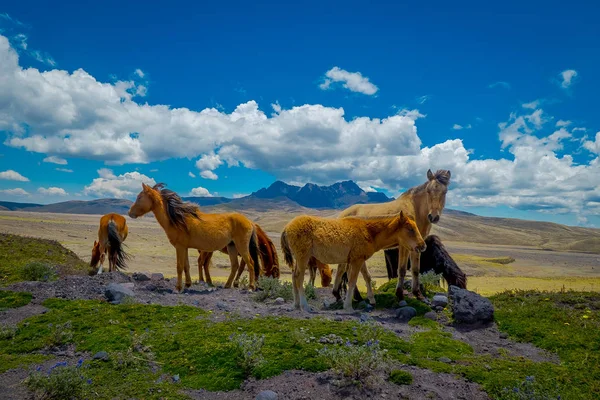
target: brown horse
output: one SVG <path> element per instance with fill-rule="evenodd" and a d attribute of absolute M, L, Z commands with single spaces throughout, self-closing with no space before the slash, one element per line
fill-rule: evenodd
<path fill-rule="evenodd" d="M 203 251 L 213 252 L 227 247 L 231 263 L 231 272 L 224 288 L 229 288 L 239 267 L 237 258 L 238 252 L 249 267 L 249 287 L 252 291 L 255 287 L 255 277 L 259 274 L 258 247 L 255 225 L 246 217 L 238 213 L 224 213 L 220 214 L 202 213 L 197 205 L 184 201 L 174 192 L 163 188 L 165 184 L 158 184 L 153 187 L 142 184 L 142 189 L 129 211 L 129 217 L 136 218 L 144 215 L 152 211 L 158 222 L 164 230 L 171 244 L 175 247 L 177 256 L 177 290 L 182 291 L 182 275 L 185 270 L 186 282 L 186 287 L 190 287 L 192 283 L 188 255 L 188 249 L 193 248 Z"/>
<path fill-rule="evenodd" d="M 395 200 L 387 203 L 371 204 L 358 204 L 350 207 L 340 213 L 339 218 L 355 216 L 394 215 L 403 210 L 407 215 L 414 217 L 420 233 L 424 237 L 428 236 L 433 224 L 438 223 L 445 205 L 445 201 L 451 174 L 449 170 L 439 170 L 433 173 L 428 169 L 427 174 L 427 181 L 423 184 L 409 189 Z M 415 251 L 409 251 L 405 248 L 400 248 L 398 269 L 400 278 L 397 285 L 396 294 L 399 300 L 403 300 L 404 296 L 403 286 L 410 254 L 412 280 L 412 293 L 420 300 L 424 299 L 419 289 L 420 253 Z M 334 284 L 334 294 L 339 290 L 341 279 L 337 279 Z M 366 265 L 362 268 L 366 270 Z"/>
<path fill-rule="evenodd" d="M 123 250 L 123 243 L 128 234 L 128 228 L 125 218 L 118 214 L 110 213 L 101 217 L 98 232 L 98 240 L 94 242 L 90 264 L 90 275 L 101 274 L 103 271 L 103 264 L 105 259 L 105 255 L 108 251 L 109 267 L 109 272 L 126 269 L 126 261 L 131 257 Z"/>
<path fill-rule="evenodd" d="M 352 311 L 352 293 L 356 285 L 358 274 L 365 261 L 372 256 L 375 252 L 395 245 L 415 251 L 425 251 L 425 244 L 414 221 L 401 212 L 394 216 L 374 218 L 327 218 L 303 215 L 294 218 L 284 227 L 281 237 L 281 246 L 283 250 L 286 262 L 293 270 L 292 280 L 294 292 L 295 308 L 301 308 L 307 312 L 312 312 L 305 298 L 303 283 L 305 271 L 312 256 L 322 262 L 333 263 L 345 263 L 349 265 L 349 287 L 344 304 L 344 310 Z M 374 304 L 375 298 L 370 299 Z"/>
<path fill-rule="evenodd" d="M 309 282 L 314 288 L 316 276 L 316 272 L 318 269 L 321 279 L 321 287 L 327 287 L 330 285 L 332 278 L 332 272 L 330 266 L 317 260 L 315 257 L 311 257 L 308 264 L 310 274 L 310 278 Z"/>
<path fill-rule="evenodd" d="M 260 259 L 262 262 L 262 266 L 261 273 L 268 277 L 279 278 L 280 276 L 279 261 L 277 252 L 274 244 L 263 229 L 257 224 L 255 224 L 256 231 L 258 242 Z M 203 269 L 204 269 L 207 283 L 212 285 L 212 280 L 209 271 L 211 260 L 213 252 L 205 252 L 199 250 L 198 265 L 199 277 L 199 281 L 204 282 Z M 233 283 L 234 287 L 238 286 L 239 279 L 246 265 L 245 261 L 242 258 L 237 274 Z M 220 250 L 223 254 L 228 254 L 227 247 Z"/>

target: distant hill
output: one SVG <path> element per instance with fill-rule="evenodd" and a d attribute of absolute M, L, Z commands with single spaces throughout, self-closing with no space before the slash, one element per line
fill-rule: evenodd
<path fill-rule="evenodd" d="M 10 202 L 0 201 L 0 209 L 7 210 L 15 211 L 16 210 L 24 210 L 28 208 L 39 207 L 43 205 L 38 204 L 28 203 L 24 203 Z"/>
<path fill-rule="evenodd" d="M 88 201 L 69 201 L 34 207 L 23 209 L 21 211 L 45 212 L 56 213 L 83 214 L 94 214 L 101 215 L 109 213 L 126 214 L 133 203 L 129 200 L 123 199 L 112 199 L 100 199 Z"/>

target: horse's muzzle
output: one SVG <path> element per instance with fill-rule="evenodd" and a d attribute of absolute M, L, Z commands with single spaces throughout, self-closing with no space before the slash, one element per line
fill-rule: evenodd
<path fill-rule="evenodd" d="M 427 248 L 427 245 L 424 243 L 423 245 L 419 246 L 416 247 L 416 251 L 421 252 L 425 252 Z"/>
<path fill-rule="evenodd" d="M 439 215 L 433 216 L 432 214 L 428 214 L 428 219 L 431 223 L 435 224 L 439 222 L 440 218 L 440 216 Z"/>

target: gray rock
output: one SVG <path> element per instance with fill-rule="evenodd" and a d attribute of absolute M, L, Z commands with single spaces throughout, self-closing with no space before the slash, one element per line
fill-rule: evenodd
<path fill-rule="evenodd" d="M 445 363 L 450 363 L 453 361 L 447 357 L 441 357 L 437 359 L 439 360 L 438 361 Z"/>
<path fill-rule="evenodd" d="M 152 273 L 151 276 L 151 280 L 155 281 L 159 281 L 164 279 L 164 275 L 161 273 Z"/>
<path fill-rule="evenodd" d="M 276 400 L 278 399 L 278 395 L 276 392 L 269 390 L 264 390 L 266 391 L 262 391 L 256 396 L 255 400 Z"/>
<path fill-rule="evenodd" d="M 275 304 L 276 304 L 280 305 L 285 303 L 285 299 L 281 297 L 279 297 L 275 299 Z"/>
<path fill-rule="evenodd" d="M 433 311 L 431 311 L 424 314 L 425 319 L 426 318 L 435 321 L 437 321 L 437 314 Z"/>
<path fill-rule="evenodd" d="M 396 313 L 396 318 L 401 322 L 407 322 L 411 319 L 417 315 L 416 309 L 412 307 L 406 306 L 408 307 L 403 307 L 398 309 Z"/>
<path fill-rule="evenodd" d="M 231 309 L 230 305 L 222 301 L 218 301 L 217 303 L 216 301 L 216 307 L 221 310 L 226 311 L 230 311 Z"/>
<path fill-rule="evenodd" d="M 369 316 L 368 315 L 363 313 L 363 314 L 360 315 L 360 322 L 367 322 L 369 320 Z"/>
<path fill-rule="evenodd" d="M 125 283 L 121 283 L 122 286 L 128 289 L 133 290 L 135 288 L 135 284 L 132 282 L 127 282 Z"/>
<path fill-rule="evenodd" d="M 440 312 L 444 310 L 444 307 L 439 306 L 435 306 L 434 309 L 435 311 Z"/>
<path fill-rule="evenodd" d="M 332 304 L 330 300 L 326 299 L 324 299 L 323 302 L 323 308 L 325 309 L 329 309 L 331 305 Z"/>
<path fill-rule="evenodd" d="M 158 289 L 156 285 L 152 284 L 147 284 L 144 288 L 145 290 L 152 291 L 156 291 Z"/>
<path fill-rule="evenodd" d="M 459 288 L 455 286 L 450 286 L 449 293 L 452 303 L 453 314 L 455 322 L 459 324 L 485 324 L 493 321 L 494 315 L 494 308 L 491 302 L 486 298 L 468 290 Z"/>
<path fill-rule="evenodd" d="M 93 357 L 94 360 L 99 360 L 106 361 L 109 359 L 109 355 L 108 354 L 106 351 L 99 351 L 101 352 L 97 352 Z"/>
<path fill-rule="evenodd" d="M 435 295 L 432 302 L 433 306 L 439 306 L 444 308 L 445 307 L 448 305 L 448 300 L 447 296 L 443 295 Z"/>
<path fill-rule="evenodd" d="M 177 373 L 177 375 L 174 375 L 173 378 L 173 382 L 177 383 L 178 382 L 180 381 L 180 377 Z"/>
<path fill-rule="evenodd" d="M 149 275 L 149 274 L 142 272 L 135 272 L 134 274 L 133 272 L 132 278 L 136 281 L 147 281 L 151 280 L 151 277 Z"/>
<path fill-rule="evenodd" d="M 372 304 L 367 304 L 365 308 L 365 312 L 370 312 L 374 310 L 374 306 L 370 305 Z"/>
<path fill-rule="evenodd" d="M 508 338 L 508 334 L 504 332 L 501 332 L 499 335 L 500 338 L 502 339 L 506 339 Z"/>
<path fill-rule="evenodd" d="M 335 318 L 334 316 L 334 321 L 341 322 L 339 321 L 343 321 L 343 318 L 340 316 L 336 316 Z"/>
<path fill-rule="evenodd" d="M 399 302 L 399 307 L 406 307 L 408 305 L 407 301 L 403 300 Z"/>
<path fill-rule="evenodd" d="M 111 283 L 105 289 L 104 294 L 108 301 L 114 304 L 120 304 L 128 297 L 134 297 L 134 294 L 132 290 L 124 286 L 123 284 Z"/>

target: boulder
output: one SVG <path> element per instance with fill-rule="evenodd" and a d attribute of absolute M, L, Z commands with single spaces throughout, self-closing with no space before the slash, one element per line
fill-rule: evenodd
<path fill-rule="evenodd" d="M 435 295 L 432 300 L 432 304 L 434 305 L 432 306 L 445 308 L 448 304 L 448 300 L 447 296 L 443 295 Z"/>
<path fill-rule="evenodd" d="M 397 319 L 401 322 L 407 322 L 409 321 L 417 315 L 416 309 L 412 307 L 406 306 L 408 307 L 404 307 L 397 309 L 396 316 Z"/>
<path fill-rule="evenodd" d="M 123 284 L 111 283 L 106 288 L 104 293 L 107 300 L 113 304 L 120 304 L 128 297 L 134 297 L 134 294 L 132 290 L 124 286 Z"/>
<path fill-rule="evenodd" d="M 276 304 L 280 305 L 285 303 L 285 299 L 281 297 L 279 297 L 275 299 L 275 304 Z"/>
<path fill-rule="evenodd" d="M 108 354 L 106 351 L 99 351 L 101 352 L 97 352 L 93 357 L 94 360 L 99 360 L 106 361 L 109 359 L 109 355 Z"/>
<path fill-rule="evenodd" d="M 430 311 L 424 314 L 425 319 L 426 318 L 435 321 L 437 321 L 437 315 L 434 311 Z"/>
<path fill-rule="evenodd" d="M 262 391 L 256 396 L 255 400 L 276 400 L 278 399 L 278 395 L 276 392 L 269 390 L 264 390 L 266 391 Z"/>
<path fill-rule="evenodd" d="M 151 280 L 155 281 L 159 281 L 164 279 L 164 275 L 161 273 L 152 273 L 151 276 Z"/>
<path fill-rule="evenodd" d="M 147 281 L 151 280 L 150 274 L 142 272 L 135 272 L 134 274 L 133 272 L 132 278 L 136 281 Z"/>
<path fill-rule="evenodd" d="M 461 324 L 475 325 L 476 324 L 486 324 L 493 321 L 494 315 L 494 308 L 491 302 L 486 298 L 468 290 L 459 288 L 455 286 L 450 286 L 449 290 L 449 294 L 452 301 L 452 306 L 453 316 L 456 323 Z"/>

